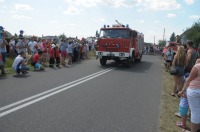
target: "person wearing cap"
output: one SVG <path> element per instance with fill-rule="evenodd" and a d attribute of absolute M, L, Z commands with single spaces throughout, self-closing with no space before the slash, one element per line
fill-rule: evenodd
<path fill-rule="evenodd" d="M 22 30 L 20 30 L 19 39 L 21 39 L 25 36 L 23 36 L 24 31 Z"/>

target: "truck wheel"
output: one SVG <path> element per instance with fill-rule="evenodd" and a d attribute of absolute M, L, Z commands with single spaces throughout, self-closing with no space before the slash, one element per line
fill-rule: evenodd
<path fill-rule="evenodd" d="M 100 61 L 101 66 L 105 66 L 107 61 L 106 59 L 101 58 Z"/>

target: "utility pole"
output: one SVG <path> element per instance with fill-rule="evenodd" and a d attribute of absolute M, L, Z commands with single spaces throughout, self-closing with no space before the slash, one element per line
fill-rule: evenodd
<path fill-rule="evenodd" d="M 154 46 L 155 44 L 155 35 L 154 37 Z"/>
<path fill-rule="evenodd" d="M 165 39 L 165 29 L 164 27 L 163 38 L 163 43 Z"/>

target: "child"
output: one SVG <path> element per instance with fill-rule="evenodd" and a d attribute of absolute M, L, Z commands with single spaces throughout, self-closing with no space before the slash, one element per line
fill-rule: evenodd
<path fill-rule="evenodd" d="M 36 53 L 33 57 L 33 61 L 31 65 L 34 66 L 35 70 L 39 70 L 37 71 L 41 70 L 45 70 L 44 69 L 41 64 L 42 60 L 42 56 L 43 52 L 40 50 L 39 49 L 38 53 Z"/>
<path fill-rule="evenodd" d="M 49 53 L 50 56 L 48 57 L 50 57 L 49 62 L 49 67 L 53 68 L 55 63 L 55 50 L 53 49 L 57 46 L 54 44 L 53 43 L 49 51 Z"/>
<path fill-rule="evenodd" d="M 60 63 L 60 56 L 59 47 L 58 49 L 57 44 L 54 48 L 55 57 L 56 63 L 56 67 L 60 68 L 60 65 L 59 67 Z"/>
<path fill-rule="evenodd" d="M 186 130 L 190 130 L 189 129 L 186 125 L 187 115 L 189 107 L 188 100 L 187 99 L 187 95 L 185 91 L 183 94 L 179 93 L 179 96 L 181 96 L 179 106 L 179 111 L 181 118 L 181 122 L 177 122 L 176 124 L 177 126 L 182 128 Z M 184 77 L 184 79 L 185 81 L 188 76 L 189 76 L 187 72 Z"/>

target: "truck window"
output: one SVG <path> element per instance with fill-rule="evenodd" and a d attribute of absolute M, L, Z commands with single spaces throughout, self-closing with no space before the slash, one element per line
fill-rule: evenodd
<path fill-rule="evenodd" d="M 111 30 L 105 29 L 107 30 L 101 30 L 100 33 L 100 38 L 129 38 L 130 34 L 130 31 L 128 30 L 119 30 L 115 29 L 117 30 L 113 29 Z"/>

